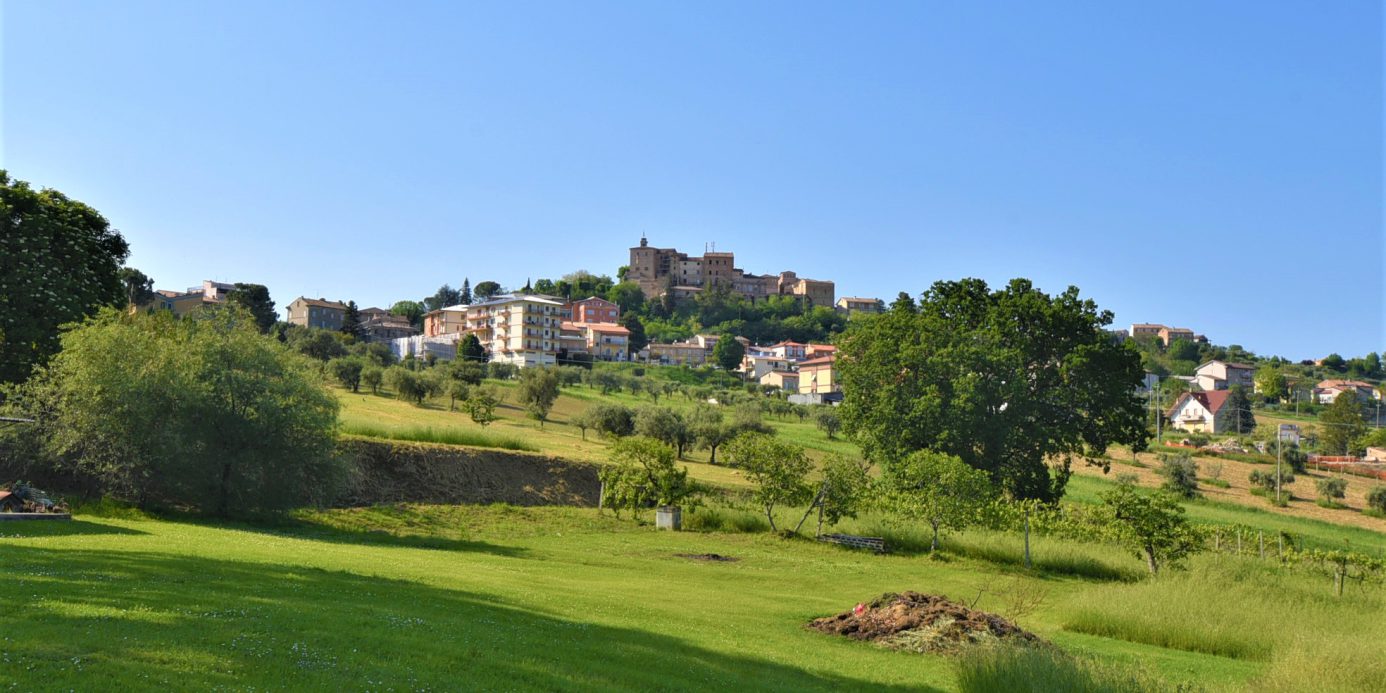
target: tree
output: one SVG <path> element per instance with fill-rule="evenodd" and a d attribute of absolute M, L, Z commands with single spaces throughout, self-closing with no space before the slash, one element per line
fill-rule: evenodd
<path fill-rule="evenodd" d="M 694 409 L 690 417 L 689 428 L 698 446 L 710 451 L 709 464 L 717 465 L 717 451 L 722 445 L 731 440 L 740 432 L 735 429 L 723 423 L 723 414 L 718 408 L 705 404 L 701 404 Z"/>
<path fill-rule="evenodd" d="M 481 281 L 473 289 L 474 298 L 477 300 L 483 300 L 491 298 L 500 293 L 501 289 L 500 285 L 496 282 L 492 281 Z"/>
<path fill-rule="evenodd" d="M 422 317 L 425 311 L 422 303 L 414 301 L 404 300 L 393 304 L 389 310 L 391 314 L 403 317 L 409 320 L 410 324 L 416 328 L 422 327 Z"/>
<path fill-rule="evenodd" d="M 1152 575 L 1158 574 L 1161 565 L 1177 566 L 1185 557 L 1201 549 L 1196 531 L 1183 518 L 1184 510 L 1172 496 L 1161 492 L 1148 495 L 1139 493 L 1129 484 L 1120 484 L 1103 496 L 1104 506 L 1111 515 L 1117 538 L 1138 558 L 1144 557 Z"/>
<path fill-rule="evenodd" d="M 273 339 L 260 334 L 252 316 L 236 308 L 199 311 L 179 320 L 166 311 L 131 315 L 108 309 L 62 337 L 62 351 L 22 389 L 19 398 L 43 413 L 39 432 L 50 455 L 73 462 L 98 481 L 100 493 L 146 506 L 192 507 L 218 516 L 241 515 L 330 500 L 344 471 L 334 451 L 338 401 L 323 387 L 314 367 Z"/>
<path fill-rule="evenodd" d="M 427 395 L 427 389 L 420 375 L 414 371 L 401 366 L 397 366 L 386 370 L 385 377 L 387 385 L 396 391 L 398 397 L 407 401 L 411 401 L 418 405 L 422 404 Z"/>
<path fill-rule="evenodd" d="M 501 399 L 493 387 L 480 387 L 474 389 L 464 405 L 473 422 L 479 424 L 484 427 L 496 420 L 495 410 Z"/>
<path fill-rule="evenodd" d="M 95 314 L 101 307 L 122 305 L 128 298 L 118 271 L 130 252 L 126 242 L 97 211 L 52 189 L 34 191 L 27 183 L 10 178 L 8 172 L 0 168 L 0 331 L 6 338 L 0 342 L 0 382 L 18 382 L 27 378 L 34 367 L 43 365 L 60 347 L 60 325 L 76 322 Z"/>
<path fill-rule="evenodd" d="M 623 313 L 618 319 L 618 323 L 630 332 L 627 339 L 629 351 L 632 356 L 646 347 L 649 342 L 643 323 L 636 314 L 632 313 Z"/>
<path fill-rule="evenodd" d="M 1161 465 L 1159 472 L 1164 481 L 1161 488 L 1181 498 L 1190 499 L 1198 497 L 1197 465 L 1190 457 L 1188 453 L 1173 454 L 1161 454 L 1159 457 Z"/>
<path fill-rule="evenodd" d="M 619 404 L 603 403 L 588 409 L 592 414 L 593 428 L 600 434 L 616 438 L 628 436 L 634 433 L 635 427 L 635 414 L 631 409 Z"/>
<path fill-rule="evenodd" d="M 1346 370 L 1346 361 L 1342 356 L 1336 353 L 1332 353 L 1321 360 L 1320 364 L 1325 368 L 1335 372 L 1341 373 Z"/>
<path fill-rule="evenodd" d="M 815 505 L 818 511 L 816 536 L 821 535 L 825 520 L 830 527 L 845 518 L 855 518 L 867 497 L 871 482 L 869 473 L 870 463 L 842 455 L 832 455 L 823 465 L 823 479 L 820 485 Z"/>
<path fill-rule="evenodd" d="M 1199 344 L 1190 340 L 1180 339 L 1173 339 L 1166 351 L 1169 358 L 1178 361 L 1196 361 L 1199 357 Z"/>
<path fill-rule="evenodd" d="M 287 344 L 292 348 L 307 356 L 324 362 L 336 358 L 346 356 L 347 352 L 340 333 L 318 328 L 298 328 L 290 331 Z"/>
<path fill-rule="evenodd" d="M 485 369 L 481 363 L 457 360 L 453 362 L 451 373 L 453 378 L 461 381 L 470 385 L 480 385 L 484 379 Z"/>
<path fill-rule="evenodd" d="M 645 296 L 637 283 L 633 282 L 622 281 L 608 290 L 606 298 L 618 306 L 622 314 L 639 313 L 645 306 Z"/>
<path fill-rule="evenodd" d="M 745 346 L 730 334 L 724 334 L 718 340 L 712 349 L 712 356 L 715 363 L 724 370 L 731 371 L 740 367 L 745 354 Z"/>
<path fill-rule="evenodd" d="M 570 423 L 580 429 L 582 440 L 586 441 L 586 431 L 590 428 L 596 428 L 598 421 L 595 413 L 592 408 L 588 408 L 579 413 L 572 418 Z"/>
<path fill-rule="evenodd" d="M 1288 383 L 1280 368 L 1271 364 L 1263 364 L 1256 370 L 1254 378 L 1256 387 L 1262 396 L 1270 400 L 1281 401 L 1288 397 Z"/>
<path fill-rule="evenodd" d="M 1251 434 L 1256 428 L 1256 422 L 1250 399 L 1247 395 L 1245 388 L 1238 385 L 1230 388 L 1228 397 L 1223 406 L 1230 410 L 1233 431 L 1239 435 Z"/>
<path fill-rule="evenodd" d="M 1005 289 L 992 291 L 979 279 L 935 283 L 917 306 L 906 296 L 885 313 L 852 323 L 837 340 L 839 352 L 837 367 L 845 398 L 840 410 L 845 431 L 859 442 L 866 456 L 888 468 L 922 448 L 955 455 L 972 467 L 986 471 L 994 482 L 1014 497 L 1054 501 L 1062 495 L 1075 454 L 1095 463 L 1108 445 L 1121 442 L 1142 450 L 1148 438 L 1143 401 L 1135 394 L 1144 374 L 1136 347 L 1116 344 L 1104 329 L 1113 318 L 1072 287 L 1055 297 L 1042 293 L 1024 279 L 1013 280 Z M 1051 475 L 1047 459 L 1059 460 Z"/>
<path fill-rule="evenodd" d="M 1379 513 L 1386 513 L 1386 486 L 1375 486 L 1368 493 L 1366 497 L 1367 507 Z"/>
<path fill-rule="evenodd" d="M 422 300 L 423 312 L 429 312 L 441 309 L 445 307 L 456 305 L 460 302 L 460 293 L 452 288 L 448 284 L 444 284 L 433 295 Z"/>
<path fill-rule="evenodd" d="M 373 365 L 364 367 L 360 375 L 360 382 L 369 388 L 373 394 L 379 394 L 379 388 L 383 380 L 384 372 L 382 368 L 378 366 Z"/>
<path fill-rule="evenodd" d="M 1362 404 L 1353 392 L 1344 392 L 1336 397 L 1332 403 L 1320 415 L 1319 420 L 1322 429 L 1319 438 L 1319 450 L 1323 455 L 1350 455 L 1361 451 L 1356 445 L 1357 440 L 1367 431 Z"/>
<path fill-rule="evenodd" d="M 483 364 L 487 362 L 487 353 L 477 336 L 473 333 L 466 333 L 458 343 L 458 356 L 462 361 Z"/>
<path fill-rule="evenodd" d="M 802 448 L 763 434 L 744 434 L 727 444 L 727 456 L 734 465 L 745 470 L 746 476 L 755 486 L 753 497 L 764 509 L 771 531 L 777 531 L 774 514 L 775 507 L 782 505 L 792 506 L 807 503 L 813 496 L 814 491 L 807 478 L 813 464 Z"/>
<path fill-rule="evenodd" d="M 698 493 L 698 487 L 688 479 L 687 470 L 678 467 L 672 449 L 655 440 L 641 437 L 634 437 L 617 441 L 612 447 L 611 457 L 614 464 L 602 468 L 598 474 L 603 486 L 602 506 L 613 508 L 619 518 L 621 510 L 633 511 L 644 508 L 675 505 Z"/>
<path fill-rule="evenodd" d="M 460 290 L 458 299 L 458 303 L 464 305 L 470 305 L 473 301 L 473 296 L 469 280 L 469 278 L 464 278 L 464 281 Z"/>
<path fill-rule="evenodd" d="M 355 357 L 337 358 L 329 363 L 332 374 L 345 387 L 354 392 L 358 392 L 364 368 L 363 361 Z"/>
<path fill-rule="evenodd" d="M 360 338 L 362 335 L 361 320 L 360 310 L 354 300 L 349 300 L 346 306 L 342 323 L 341 332 L 353 338 Z"/>
<path fill-rule="evenodd" d="M 269 291 L 264 285 L 237 282 L 227 294 L 226 299 L 229 304 L 238 305 L 244 308 L 252 314 L 261 332 L 267 334 L 274 326 L 278 318 L 274 301 L 271 300 Z"/>
<path fill-rule="evenodd" d="M 464 381 L 455 378 L 451 378 L 447 380 L 446 388 L 446 392 L 449 397 L 449 411 L 456 411 L 456 402 L 460 400 L 465 401 L 470 395 L 470 391 L 471 385 Z"/>
<path fill-rule="evenodd" d="M 1346 493 L 1347 483 L 1345 479 L 1331 477 L 1318 480 L 1316 486 L 1321 500 L 1328 504 L 1336 504 L 1339 500 L 1344 498 Z"/>
<path fill-rule="evenodd" d="M 143 306 L 151 302 L 155 295 L 153 288 L 153 280 L 136 268 L 130 267 L 124 267 L 119 270 L 118 275 L 120 281 L 125 290 L 127 303 L 131 306 Z"/>
<path fill-rule="evenodd" d="M 816 425 L 820 430 L 824 431 L 828 439 L 833 439 L 841 426 L 840 418 L 831 406 L 824 406 L 817 409 L 814 417 Z"/>
<path fill-rule="evenodd" d="M 643 406 L 635 414 L 635 431 L 638 435 L 661 441 L 675 450 L 677 458 L 682 458 L 686 447 L 694 441 L 694 437 L 683 417 L 677 412 L 667 407 Z"/>
<path fill-rule="evenodd" d="M 921 449 L 885 470 L 879 485 L 879 502 L 906 520 L 926 522 L 932 530 L 931 551 L 937 550 L 940 531 L 944 529 L 961 530 L 974 523 L 978 511 L 994 494 L 993 487 L 985 472 L 968 465 L 956 456 Z"/>
<path fill-rule="evenodd" d="M 532 417 L 539 421 L 542 427 L 560 392 L 559 376 L 553 368 L 534 367 L 521 369 L 518 390 L 520 403 Z"/>

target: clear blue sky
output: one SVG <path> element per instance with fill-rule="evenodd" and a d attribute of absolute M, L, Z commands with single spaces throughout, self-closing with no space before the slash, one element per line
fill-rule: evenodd
<path fill-rule="evenodd" d="M 430 294 L 441 284 L 494 279 L 508 286 L 581 268 L 613 274 L 643 231 L 656 245 L 700 252 L 705 241 L 734 252 L 744 270 L 834 279 L 840 296 L 919 293 L 937 279 L 977 276 L 996 284 L 1021 275 L 1054 292 L 1075 284 L 1124 323 L 1151 321 L 1190 327 L 1221 343 L 1296 358 L 1386 350 L 1383 226 L 1383 15 L 1378 1 L 1185 3 L 676 3 L 12 2 L 3 4 L 3 165 L 16 177 L 61 190 L 102 210 L 133 244 L 132 262 L 167 288 L 187 288 L 205 278 L 265 283 L 281 307 L 301 293 L 379 305 Z"/>

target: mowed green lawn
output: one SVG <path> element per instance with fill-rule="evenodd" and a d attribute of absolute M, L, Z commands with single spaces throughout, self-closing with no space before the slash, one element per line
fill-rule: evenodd
<path fill-rule="evenodd" d="M 6 572 L 0 594 L 9 610 L 0 643 L 6 678 L 26 689 L 214 688 L 351 690 L 502 689 L 513 690 L 950 689 L 954 680 L 949 659 L 894 651 L 806 630 L 806 620 L 846 609 L 887 591 L 911 589 L 944 594 L 1004 613 L 1017 585 L 1035 585 L 1045 596 L 1039 610 L 1019 620 L 1066 649 L 1111 661 L 1138 662 L 1171 680 L 1195 680 L 1212 688 L 1241 688 L 1268 668 L 1266 658 L 1216 656 L 1063 629 L 1083 609 L 1088 621 L 1103 621 L 1095 595 L 1116 603 L 1149 588 L 1142 582 L 1043 574 L 1024 578 L 1014 566 L 956 555 L 943 560 L 919 556 L 877 556 L 765 534 L 661 532 L 583 508 L 410 507 L 308 513 L 301 522 L 271 529 L 165 520 L 88 517 L 71 523 L 0 524 L 0 549 Z M 1215 618 L 1218 599 L 1240 594 L 1241 603 L 1258 598 L 1231 582 L 1202 589 L 1202 617 Z M 1120 574 L 1139 568 L 1135 559 L 1098 547 L 1068 546 Z M 1293 605 L 1298 590 L 1326 592 L 1314 583 L 1287 577 L 1276 589 L 1282 604 Z M 677 557 L 678 553 L 719 553 L 738 561 L 714 564 Z M 1343 609 L 1379 608 L 1380 598 L 1368 603 L 1344 601 Z M 1148 616 L 1141 608 L 1123 618 Z"/>

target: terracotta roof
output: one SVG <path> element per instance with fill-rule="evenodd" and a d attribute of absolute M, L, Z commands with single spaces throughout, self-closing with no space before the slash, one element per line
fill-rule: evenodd
<path fill-rule="evenodd" d="M 808 348 L 813 351 L 818 352 L 831 353 L 836 352 L 837 348 L 833 345 L 817 344 L 809 344 Z"/>
<path fill-rule="evenodd" d="M 818 368 L 832 365 L 835 361 L 835 357 L 832 355 L 817 358 L 801 362 L 799 365 L 800 372 L 806 368 Z"/>
<path fill-rule="evenodd" d="M 1374 387 L 1371 384 L 1363 381 L 1336 379 L 1327 379 L 1318 383 L 1317 388 L 1322 389 L 1347 387 L 1372 389 Z"/>
<path fill-rule="evenodd" d="M 627 328 L 613 323 L 584 323 L 585 327 L 595 332 L 610 334 L 622 334 L 627 335 L 631 333 Z"/>
<path fill-rule="evenodd" d="M 782 341 L 782 342 L 772 345 L 771 348 L 782 346 L 808 346 L 804 344 L 791 341 Z"/>
<path fill-rule="evenodd" d="M 1225 404 L 1231 393 L 1227 389 L 1226 390 L 1212 391 L 1185 393 L 1178 399 L 1167 414 L 1171 415 L 1181 407 L 1191 397 L 1212 414 L 1216 415 Z"/>

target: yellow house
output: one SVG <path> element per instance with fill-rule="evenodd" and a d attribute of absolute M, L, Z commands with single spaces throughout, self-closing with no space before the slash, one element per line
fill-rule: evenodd
<path fill-rule="evenodd" d="M 782 370 L 771 370 L 760 377 L 758 382 L 762 385 L 767 385 L 791 392 L 799 392 L 800 374 L 794 371 Z"/>
<path fill-rule="evenodd" d="M 830 355 L 805 361 L 799 364 L 798 394 L 825 394 L 838 392 L 842 389 L 836 379 L 835 366 L 836 355 Z"/>

